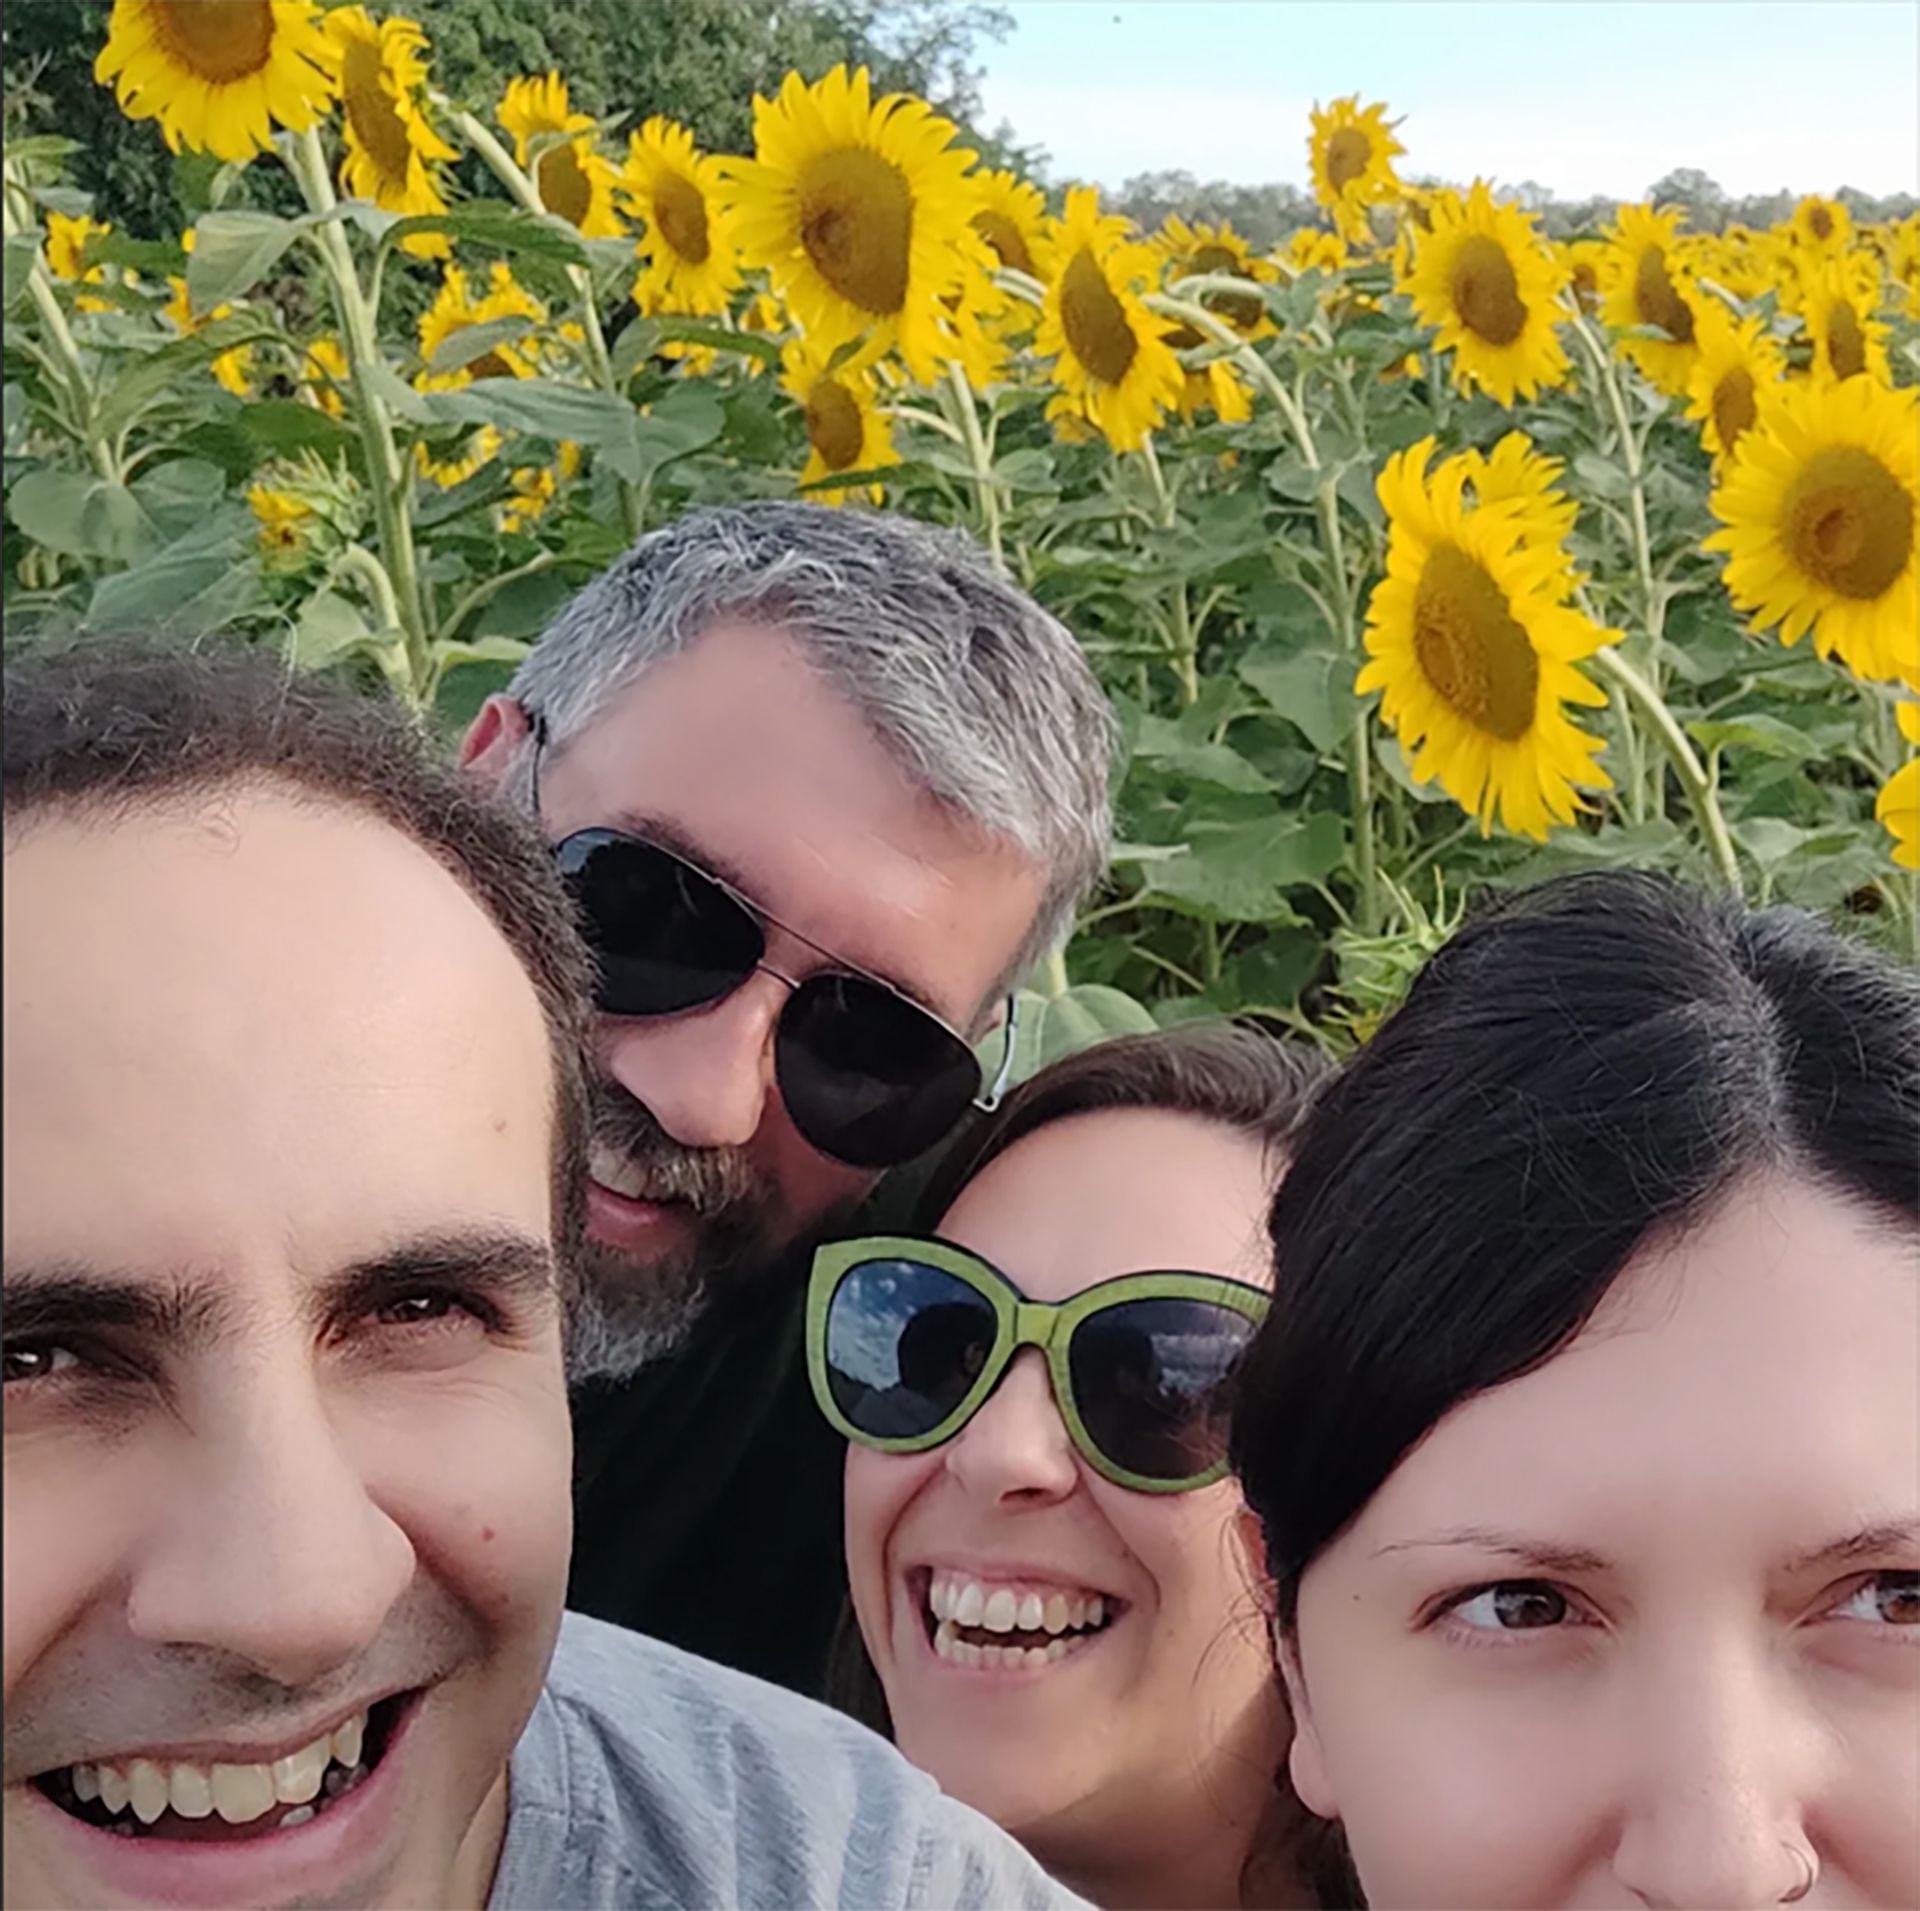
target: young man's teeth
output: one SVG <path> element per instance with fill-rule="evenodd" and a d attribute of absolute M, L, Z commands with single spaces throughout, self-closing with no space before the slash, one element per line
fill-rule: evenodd
<path fill-rule="evenodd" d="M 590 1151 L 589 1172 L 592 1179 L 612 1192 L 634 1199 L 644 1199 L 647 1195 L 647 1176 L 627 1156 L 603 1143 L 594 1143 Z"/>
<path fill-rule="evenodd" d="M 142 1825 L 152 1825 L 169 1809 L 183 1818 L 202 1819 L 215 1814 L 231 1825 L 251 1824 L 281 1804 L 307 1809 L 324 1792 L 333 1798 L 354 1784 L 364 1748 L 366 1716 L 363 1712 L 312 1743 L 268 1765 L 160 1763 L 144 1758 L 132 1758 L 124 1769 L 112 1764 L 76 1764 L 68 1774 L 75 1798 L 84 1803 L 97 1800 L 110 1815 L 130 1810 Z M 314 1810 L 288 1812 L 280 1827 L 307 1822 Z"/>

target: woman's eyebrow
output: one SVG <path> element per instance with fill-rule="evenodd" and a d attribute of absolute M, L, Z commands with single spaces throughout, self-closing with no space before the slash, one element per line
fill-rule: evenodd
<path fill-rule="evenodd" d="M 1912 1553 L 1920 1549 L 1920 1514 L 1869 1523 L 1841 1536 L 1791 1556 L 1784 1565 L 1789 1574 L 1856 1561 Z"/>
<path fill-rule="evenodd" d="M 1505 1555 L 1544 1573 L 1599 1574 L 1612 1570 L 1610 1561 L 1592 1550 L 1542 1538 L 1490 1528 L 1465 1526 L 1375 1547 L 1372 1557 L 1415 1549 L 1438 1548 L 1466 1548 Z"/>

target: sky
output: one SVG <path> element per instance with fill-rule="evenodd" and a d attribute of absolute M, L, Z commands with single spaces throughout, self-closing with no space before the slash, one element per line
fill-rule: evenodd
<path fill-rule="evenodd" d="M 1854 187 L 1873 194 L 1920 191 L 1920 0 L 999 0 L 1016 24 L 1003 42 L 983 48 L 985 124 L 1008 120 L 1021 140 L 1047 149 L 1051 176 L 1118 185 L 1135 173 L 1175 168 L 1236 183 L 1308 182 L 1305 144 L 1310 106 L 1350 93 L 1387 103 L 1405 149 L 1404 176 L 1539 182 L 1564 199 L 1600 194 L 1633 199 L 1673 167 L 1699 167 L 1734 195 Z"/>

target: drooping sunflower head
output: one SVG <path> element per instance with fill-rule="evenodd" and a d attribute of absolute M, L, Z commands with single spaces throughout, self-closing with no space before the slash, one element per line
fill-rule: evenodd
<path fill-rule="evenodd" d="M 1127 220 L 1100 214 L 1097 190 L 1084 186 L 1068 192 L 1064 216 L 1055 225 L 1053 238 L 1057 275 L 1049 287 L 1035 343 L 1038 354 L 1056 359 L 1055 375 L 1069 406 L 1080 410 L 1118 450 L 1136 450 L 1167 408 L 1178 404 L 1183 387 L 1181 366 L 1167 335 L 1169 328 L 1148 311 L 1141 297 L 1155 282 L 1159 260 L 1135 237 Z"/>
<path fill-rule="evenodd" d="M 1854 240 L 1854 223 L 1851 213 L 1839 200 L 1811 193 L 1802 198 L 1795 207 L 1789 225 L 1792 242 L 1805 253 L 1817 257 L 1836 256 L 1849 250 Z"/>
<path fill-rule="evenodd" d="M 339 341 L 331 335 L 322 335 L 309 342 L 304 351 L 302 367 L 302 383 L 313 404 L 328 415 L 336 418 L 343 417 L 345 409 L 344 395 L 350 376 L 348 361 Z"/>
<path fill-rule="evenodd" d="M 1785 373 L 1785 357 L 1759 314 L 1736 320 L 1718 300 L 1703 300 L 1697 334 L 1699 353 L 1688 391 L 1688 415 L 1700 424 L 1703 443 L 1719 459 L 1733 456 L 1744 434 L 1753 428 L 1774 399 Z"/>
<path fill-rule="evenodd" d="M 1531 216 L 1514 206 L 1497 202 L 1483 180 L 1456 206 L 1436 202 L 1430 210 L 1431 228 L 1416 235 L 1410 269 L 1398 287 L 1410 296 L 1420 321 L 1436 328 L 1435 345 L 1454 353 L 1454 376 L 1463 389 L 1482 388 L 1506 406 L 1564 380 L 1569 364 L 1556 330 L 1568 269 L 1538 235 Z"/>
<path fill-rule="evenodd" d="M 827 487 L 813 494 L 825 503 L 847 503 L 858 491 L 877 504 L 883 496 L 881 484 L 837 485 L 825 483 L 843 474 L 875 471 L 899 462 L 889 422 L 880 416 L 872 365 L 875 355 L 869 346 L 835 364 L 832 357 L 801 338 L 790 342 L 782 353 L 782 387 L 801 405 L 810 455 L 799 479 L 803 487 L 819 483 Z"/>
<path fill-rule="evenodd" d="M 643 225 L 635 250 L 645 265 L 634 286 L 634 297 L 642 313 L 720 314 L 726 311 L 741 274 L 719 163 L 698 151 L 688 129 L 657 114 L 630 136 L 628 157 L 620 178 L 626 211 Z"/>
<path fill-rule="evenodd" d="M 1312 109 L 1309 154 L 1314 196 L 1331 215 L 1342 234 L 1357 243 L 1368 235 L 1368 208 L 1395 196 L 1400 188 L 1391 161 L 1405 153 L 1385 119 L 1386 106 L 1380 101 L 1360 109 L 1357 94 Z"/>
<path fill-rule="evenodd" d="M 274 123 L 301 132 L 323 117 L 335 97 L 327 44 L 313 0 L 114 0 L 107 40 L 94 63 L 95 80 L 112 85 L 122 112 L 132 119 L 158 118 L 170 150 L 206 150 L 229 162 L 242 162 L 269 148 Z"/>
<path fill-rule="evenodd" d="M 868 332 L 894 346 L 915 377 L 928 383 L 937 375 L 940 299 L 980 268 L 981 244 L 969 225 L 979 201 L 968 174 L 976 155 L 955 144 L 955 127 L 920 100 L 901 94 L 872 99 L 868 70 L 841 66 L 811 87 L 790 72 L 776 100 L 755 98 L 755 159 L 722 162 L 733 189 L 741 250 L 748 263 L 765 267 L 805 331 L 830 349 Z"/>
<path fill-rule="evenodd" d="M 1802 320 L 1811 348 L 1810 373 L 1816 381 L 1835 382 L 1866 375 L 1887 383 L 1890 376 L 1887 349 L 1888 325 L 1878 316 L 1882 282 L 1877 262 L 1870 253 L 1858 250 L 1807 264 L 1783 305 Z"/>
<path fill-rule="evenodd" d="M 1821 655 L 1836 655 L 1863 679 L 1920 684 L 1920 576 L 1915 555 L 1920 483 L 1920 396 L 1913 387 L 1895 390 L 1869 377 L 1834 383 L 1789 380 L 1738 445 L 1711 494 L 1711 508 L 1724 527 L 1705 540 L 1705 548 L 1726 553 L 1725 584 L 1736 605 L 1762 630 L 1777 626 L 1782 641 L 1793 645 L 1810 630 Z"/>
<path fill-rule="evenodd" d="M 1569 720 L 1563 705 L 1605 702 L 1577 664 L 1613 636 L 1562 603 L 1555 556 L 1528 543 L 1526 506 L 1520 501 L 1469 503 L 1464 492 L 1473 472 L 1462 459 L 1449 460 L 1429 475 L 1435 441 L 1429 439 L 1389 460 L 1377 487 L 1390 524 L 1386 573 L 1369 602 L 1366 637 L 1369 660 L 1356 681 L 1357 692 L 1381 691 L 1381 717 L 1400 737 L 1418 781 L 1434 779 L 1488 831 L 1496 814 L 1507 828 L 1539 839 L 1584 807 L 1578 791 L 1607 788 L 1610 780 L 1594 760 L 1602 745 Z M 1508 454 L 1516 473 L 1523 460 Z"/>
<path fill-rule="evenodd" d="M 1910 747 L 1906 761 L 1880 790 L 1875 807 L 1875 816 L 1895 839 L 1891 855 L 1896 864 L 1910 870 L 1920 870 L 1920 755 L 1914 752 L 1920 748 L 1920 702 L 1904 701 L 1894 710 L 1900 735 Z"/>
<path fill-rule="evenodd" d="M 53 275 L 70 282 L 102 283 L 105 269 L 99 265 L 88 266 L 86 255 L 92 241 L 105 238 L 113 229 L 110 224 L 98 221 L 86 214 L 72 217 L 50 210 L 47 215 L 46 262 Z"/>
<path fill-rule="evenodd" d="M 545 305 L 518 283 L 505 261 L 494 261 L 485 293 L 475 297 L 464 267 L 448 265 L 433 304 L 422 315 L 419 328 L 420 350 L 426 373 L 441 382 L 437 388 L 453 388 L 484 377 L 530 377 L 536 374 L 539 348 L 535 333 L 547 316 Z M 474 328 L 516 319 L 526 321 L 525 335 L 491 339 L 478 355 L 454 365 L 446 348 L 462 333 Z"/>
<path fill-rule="evenodd" d="M 1210 356 L 1184 369 L 1182 391 L 1177 408 L 1182 420 L 1190 423 L 1209 411 L 1223 424 L 1245 423 L 1252 416 L 1252 395 L 1244 377 L 1230 359 Z"/>
<path fill-rule="evenodd" d="M 396 16 L 376 22 L 361 5 L 337 7 L 325 17 L 325 32 L 342 106 L 344 149 L 340 172 L 343 191 L 403 216 L 430 215 L 446 210 L 435 166 L 459 157 L 429 124 L 420 101 L 427 82 L 425 34 L 416 22 Z M 407 242 L 414 255 L 445 258 L 449 251 L 445 238 L 424 233 Z"/>
<path fill-rule="evenodd" d="M 974 175 L 979 201 L 970 221 L 974 230 L 988 246 L 998 264 L 1043 281 L 1051 274 L 1051 252 L 1045 199 L 1038 188 L 1009 170 L 998 170 Z"/>
<path fill-rule="evenodd" d="M 262 553 L 282 564 L 302 554 L 316 517 L 315 508 L 311 502 L 289 491 L 257 482 L 248 489 L 247 498 L 259 528 L 258 537 Z"/>
<path fill-rule="evenodd" d="M 1678 228 L 1684 215 L 1677 209 L 1658 210 L 1646 205 L 1623 206 L 1608 233 L 1607 289 L 1602 311 L 1608 323 L 1622 332 L 1654 327 L 1663 337 L 1625 337 L 1620 349 L 1651 383 L 1670 396 L 1686 392 L 1698 353 L 1696 337 L 1698 295 L 1684 261 Z"/>
<path fill-rule="evenodd" d="M 1151 242 L 1163 260 L 1168 281 L 1200 276 L 1220 276 L 1271 284 L 1279 276 L 1270 261 L 1256 257 L 1247 241 L 1225 219 L 1217 225 L 1171 215 Z M 1251 292 L 1220 291 L 1202 294 L 1200 302 L 1246 340 L 1265 336 L 1277 330 L 1261 297 Z"/>
<path fill-rule="evenodd" d="M 1588 239 L 1559 243 L 1555 249 L 1567 268 L 1570 288 L 1578 308 L 1585 314 L 1596 315 L 1601 310 L 1607 247 L 1600 241 Z"/>
<path fill-rule="evenodd" d="M 498 112 L 499 124 L 514 137 L 518 163 L 532 171 L 542 204 L 590 238 L 619 236 L 623 229 L 614 209 L 615 170 L 594 143 L 595 123 L 589 114 L 573 111 L 568 83 L 554 70 L 544 76 L 511 80 Z"/>

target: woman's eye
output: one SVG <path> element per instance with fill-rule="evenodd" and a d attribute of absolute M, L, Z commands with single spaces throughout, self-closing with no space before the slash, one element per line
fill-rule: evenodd
<path fill-rule="evenodd" d="M 1505 1581 L 1481 1590 L 1451 1608 L 1448 1615 L 1471 1628 L 1487 1631 L 1515 1631 L 1551 1628 L 1565 1624 L 1575 1616 L 1571 1602 L 1553 1585 L 1536 1581 Z"/>
<path fill-rule="evenodd" d="M 1855 1621 L 1903 1627 L 1920 1626 L 1920 1571 L 1887 1571 L 1875 1575 L 1858 1586 L 1848 1598 L 1833 1610 L 1834 1617 Z"/>
<path fill-rule="evenodd" d="M 51 1343 L 24 1343 L 6 1347 L 0 1354 L 0 1376 L 7 1386 L 45 1379 L 79 1366 L 78 1356 L 69 1348 Z"/>

